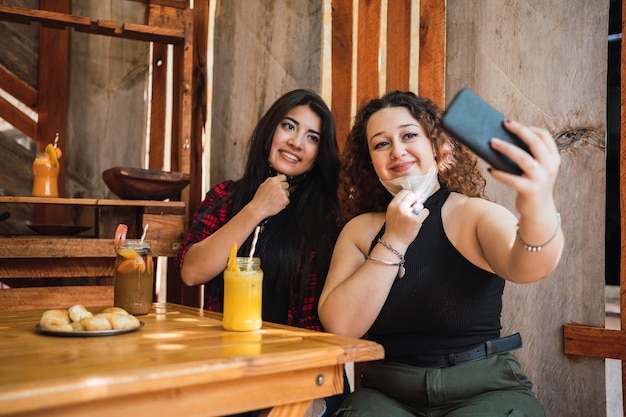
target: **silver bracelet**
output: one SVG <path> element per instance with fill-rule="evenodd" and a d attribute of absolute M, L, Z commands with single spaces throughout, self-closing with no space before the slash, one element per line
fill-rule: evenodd
<path fill-rule="evenodd" d="M 385 261 L 367 256 L 374 261 L 379 261 L 384 264 L 389 265 L 399 266 L 397 277 L 402 278 L 405 274 L 405 269 L 404 264 L 405 262 L 404 255 L 400 253 L 397 249 L 394 248 L 388 243 L 379 237 L 377 241 L 379 243 L 389 250 L 395 255 L 399 258 L 400 262 L 396 264 L 397 263 L 390 263 L 389 261 Z"/>
<path fill-rule="evenodd" d="M 401 263 L 397 262 L 388 261 L 383 259 L 376 258 L 371 256 L 367 256 L 367 259 L 375 262 L 376 263 L 377 263 L 390 266 L 401 266 Z"/>
<path fill-rule="evenodd" d="M 556 237 L 561 227 L 561 215 L 557 211 L 557 226 L 552 236 L 544 243 L 540 245 L 536 246 L 530 245 L 525 242 L 522 238 L 519 232 L 519 222 L 516 228 L 516 234 L 518 242 L 529 252 L 539 252 Z"/>

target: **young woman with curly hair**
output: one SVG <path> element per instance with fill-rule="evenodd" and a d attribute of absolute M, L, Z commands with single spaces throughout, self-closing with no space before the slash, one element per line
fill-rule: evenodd
<path fill-rule="evenodd" d="M 385 360 L 366 363 L 359 388 L 344 401 L 336 416 L 475 416 L 488 417 L 522 415 L 538 417 L 546 415 L 512 352 L 521 346 L 521 335 L 500 336 L 504 282 L 529 283 L 541 280 L 551 273 L 560 259 L 564 240 L 553 196 L 554 185 L 561 161 L 554 139 L 547 131 L 507 120 L 504 127 L 527 143 L 532 154 L 494 137 L 489 144 L 518 164 L 524 172 L 520 176 L 490 169 L 491 177 L 518 192 L 515 203 L 519 219 L 508 209 L 482 197 L 485 181 L 478 169 L 476 157 L 443 130 L 441 124 L 442 111 L 429 100 L 408 92 L 393 91 L 364 105 L 358 112 L 343 155 L 340 201 L 347 221 L 335 246 L 327 279 L 319 301 L 319 315 L 326 330 L 340 335 L 370 338 L 385 348 Z"/>

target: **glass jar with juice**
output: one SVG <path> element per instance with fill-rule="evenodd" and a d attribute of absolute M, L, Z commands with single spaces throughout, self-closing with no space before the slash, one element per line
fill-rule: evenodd
<path fill-rule="evenodd" d="M 58 183 L 57 181 L 60 167 L 58 163 L 55 165 L 50 159 L 47 154 L 42 152 L 37 154 L 32 166 L 33 176 L 33 181 L 32 196 L 39 197 L 58 197 Z"/>
<path fill-rule="evenodd" d="M 263 271 L 261 270 L 260 259 L 256 257 L 236 257 L 236 263 L 239 270 L 232 270 L 228 268 L 224 271 L 224 294 L 223 329 L 233 331 L 252 331 L 260 329 L 262 325 L 262 291 Z"/>
<path fill-rule="evenodd" d="M 114 285 L 114 306 L 125 309 L 129 313 L 135 315 L 146 315 L 150 310 L 152 305 L 154 290 L 154 266 L 150 242 L 138 240 L 128 239 L 121 242 L 116 248 L 115 278 Z"/>

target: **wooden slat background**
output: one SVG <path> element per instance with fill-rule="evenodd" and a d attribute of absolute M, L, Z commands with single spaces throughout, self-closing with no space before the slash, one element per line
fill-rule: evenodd
<path fill-rule="evenodd" d="M 332 110 L 335 117 L 338 139 L 341 150 L 349 131 L 354 114 L 365 101 L 379 96 L 392 89 L 411 90 L 411 77 L 417 77 L 417 94 L 427 96 L 442 107 L 444 103 L 445 81 L 445 2 L 441 0 L 400 0 L 387 2 L 387 10 L 382 10 L 383 4 L 380 0 L 358 0 L 358 10 L 353 10 L 353 2 L 349 0 L 333 1 L 332 54 Z M 419 56 L 417 68 L 412 68 L 412 46 L 418 44 Z M 384 71 L 379 70 L 379 57 L 384 46 L 386 61 L 380 64 Z M 412 21 L 412 7 L 418 7 L 419 20 Z M 381 19 L 386 16 L 385 26 L 386 30 L 382 34 Z M 357 39 L 353 39 L 353 25 L 357 26 Z M 356 59 L 356 74 L 353 80 L 352 66 Z M 419 39 L 411 39 L 412 34 L 418 34 Z M 357 21 L 352 20 L 355 13 L 359 16 Z"/>

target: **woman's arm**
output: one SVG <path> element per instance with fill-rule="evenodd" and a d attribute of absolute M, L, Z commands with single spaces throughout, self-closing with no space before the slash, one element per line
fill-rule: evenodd
<path fill-rule="evenodd" d="M 515 204 L 520 216 L 518 223 L 513 214 L 503 207 L 480 199 L 469 199 L 462 209 L 467 218 L 473 219 L 474 231 L 470 231 L 475 238 L 482 255 L 492 270 L 505 279 L 520 283 L 534 282 L 543 279 L 553 271 L 560 259 L 564 244 L 564 239 L 560 219 L 553 196 L 554 187 L 561 160 L 555 141 L 547 131 L 538 128 L 525 126 L 513 121 L 506 121 L 506 127 L 529 145 L 532 155 L 512 145 L 499 140 L 492 140 L 492 147 L 508 156 L 520 166 L 524 172 L 521 176 L 514 175 L 495 170 L 491 171 L 492 176 L 497 180 L 514 189 L 517 193 Z M 464 236 L 472 236 L 466 232 Z"/>
<path fill-rule="evenodd" d="M 206 283 L 222 272 L 226 268 L 231 246 L 235 241 L 239 248 L 254 230 L 256 226 L 266 218 L 275 215 L 286 207 L 289 202 L 286 191 L 288 186 L 285 175 L 279 175 L 267 179 L 259 188 L 251 201 L 219 229 L 205 239 L 190 247 L 184 257 L 181 270 L 181 277 L 185 284 L 192 286 Z"/>
<path fill-rule="evenodd" d="M 382 239 L 402 255 L 406 252 L 407 247 L 417 234 L 422 223 L 429 213 L 426 208 L 417 216 L 410 211 L 415 201 L 414 193 L 400 192 L 390 204 L 386 214 L 380 213 L 368 213 L 354 218 L 342 230 L 335 246 L 328 275 L 320 298 L 318 310 L 322 323 L 326 331 L 350 337 L 361 337 L 366 333 L 376 319 L 386 300 L 392 285 L 399 273 L 399 266 L 390 265 L 383 262 L 399 264 L 399 257 L 381 243 L 377 243 L 370 252 L 370 245 L 385 221 L 387 225 Z M 377 260 L 367 259 L 368 255 Z"/>

